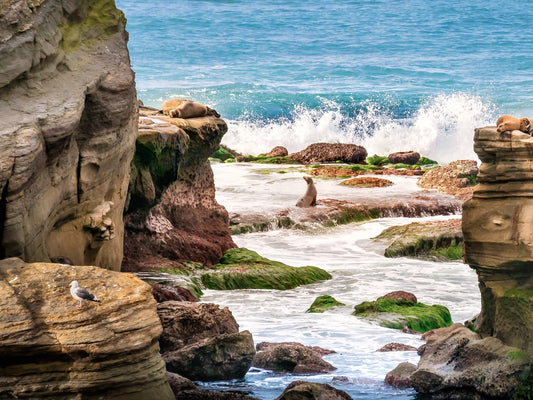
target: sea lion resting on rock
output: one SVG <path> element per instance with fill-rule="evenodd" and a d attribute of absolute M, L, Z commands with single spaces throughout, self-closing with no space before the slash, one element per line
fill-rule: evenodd
<path fill-rule="evenodd" d="M 303 178 L 307 183 L 307 189 L 303 197 L 298 200 L 296 204 L 297 207 L 307 207 L 316 206 L 316 203 L 317 191 L 312 179 L 312 178 L 304 176 Z"/>
<path fill-rule="evenodd" d="M 162 106 L 162 110 L 164 114 L 168 114 L 170 117 L 177 118 L 191 118 L 202 117 L 207 114 L 207 107 L 200 103 L 188 100 L 182 99 L 172 99 L 164 102 Z"/>
<path fill-rule="evenodd" d="M 509 115 L 505 115 L 498 118 L 496 125 L 497 125 L 497 131 L 500 133 L 505 131 L 514 130 L 519 130 L 525 133 L 531 134 L 533 130 L 533 119 L 523 118 L 519 119 L 519 118 Z"/>

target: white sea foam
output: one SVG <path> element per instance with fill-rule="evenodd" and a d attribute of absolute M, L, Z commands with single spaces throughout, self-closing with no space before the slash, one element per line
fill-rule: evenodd
<path fill-rule="evenodd" d="M 430 98 L 408 117 L 399 119 L 378 104 L 371 101 L 360 102 L 356 116 L 348 116 L 343 113 L 340 105 L 332 101 L 324 101 L 322 107 L 312 109 L 302 105 L 296 105 L 290 117 L 266 121 L 249 118 L 228 121 L 229 130 L 223 140 L 224 145 L 246 154 L 257 154 L 267 152 L 275 146 L 285 146 L 289 152 L 295 152 L 303 149 L 312 143 L 323 142 L 355 143 L 364 146 L 370 155 L 374 154 L 385 155 L 398 151 L 414 150 L 441 163 L 459 159 L 478 159 L 473 150 L 473 137 L 475 128 L 494 124 L 495 106 L 474 95 L 462 93 L 456 93 Z"/>

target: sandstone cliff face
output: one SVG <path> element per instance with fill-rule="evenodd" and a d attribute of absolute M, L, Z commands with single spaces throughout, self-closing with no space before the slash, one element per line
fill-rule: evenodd
<path fill-rule="evenodd" d="M 0 3 L 0 139 L 0 258 L 19 257 L 29 262 L 48 261 L 56 257 L 66 257 L 77 265 L 98 265 L 118 271 L 122 258 L 123 228 L 122 216 L 137 128 L 137 109 L 134 75 L 130 68 L 124 17 L 111 0 L 55 0 L 43 1 L 12 0 Z"/>
<path fill-rule="evenodd" d="M 124 270 L 133 271 L 154 267 L 172 268 L 173 263 L 185 261 L 195 261 L 210 265 L 217 263 L 225 250 L 236 246 L 231 238 L 228 213 L 216 200 L 213 173 L 208 159 L 219 147 L 220 141 L 227 130 L 227 124 L 211 109 L 205 117 L 188 119 L 172 118 L 163 115 L 157 110 L 141 107 L 141 116 L 130 185 L 130 198 L 125 218 L 126 224 Z"/>
<path fill-rule="evenodd" d="M 498 133 L 495 127 L 475 129 L 475 149 L 482 163 L 479 170 L 478 181 L 471 200 L 463 205 L 463 228 L 465 244 L 465 262 L 477 270 L 482 298 L 482 310 L 476 322 L 476 330 L 483 336 L 493 336 L 510 346 L 518 347 L 533 357 L 533 204 L 531 200 L 533 195 L 533 140 L 531 136 L 518 131 Z"/>
<path fill-rule="evenodd" d="M 0 398 L 107 399 L 141 400 L 148 399 L 175 399 L 166 380 L 165 364 L 159 353 L 158 339 L 162 330 L 150 286 L 133 275 L 110 271 L 95 267 L 40 263 L 27 264 L 19 259 L 12 258 L 0 261 L 0 359 Z M 77 301 L 72 298 L 69 292 L 69 283 L 73 280 L 78 280 L 81 286 L 86 287 L 100 299 L 101 303 L 87 303 L 81 311 L 76 309 Z"/>

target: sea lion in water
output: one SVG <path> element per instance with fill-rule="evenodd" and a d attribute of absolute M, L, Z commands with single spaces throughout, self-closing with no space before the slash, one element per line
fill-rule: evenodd
<path fill-rule="evenodd" d="M 497 125 L 497 131 L 500 133 L 506 131 L 515 130 L 519 130 L 525 133 L 531 134 L 533 130 L 533 120 L 526 118 L 522 118 L 520 119 L 516 117 L 509 115 L 505 115 L 498 118 L 496 125 Z"/>
<path fill-rule="evenodd" d="M 307 207 L 316 206 L 316 202 L 317 192 L 316 188 L 311 177 L 304 176 L 303 178 L 307 183 L 307 189 L 303 197 L 298 200 L 296 204 L 297 207 Z"/>
<path fill-rule="evenodd" d="M 207 107 L 200 103 L 188 100 L 182 99 L 172 99 L 164 102 L 162 106 L 162 110 L 164 114 L 168 114 L 170 117 L 177 118 L 191 118 L 202 117 L 207 114 Z"/>

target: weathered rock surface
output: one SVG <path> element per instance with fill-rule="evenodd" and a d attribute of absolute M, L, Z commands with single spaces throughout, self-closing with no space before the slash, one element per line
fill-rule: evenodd
<path fill-rule="evenodd" d="M 419 179 L 418 184 L 420 187 L 428 189 L 436 189 L 440 192 L 453 195 L 462 201 L 466 201 L 472 197 L 473 185 L 475 185 L 478 169 L 476 161 L 472 160 L 458 160 L 443 166 L 435 168 L 424 173 L 424 175 Z"/>
<path fill-rule="evenodd" d="M 133 275 L 114 272 L 95 267 L 39 263 L 27 264 L 18 259 L 13 258 L 0 261 L 0 398 L 37 398 L 74 399 L 82 397 L 89 399 L 174 399 L 167 382 L 164 362 L 159 354 L 158 338 L 163 330 L 156 312 L 156 304 L 151 292 L 151 287 Z M 87 303 L 81 311 L 76 309 L 77 301 L 72 298 L 69 291 L 69 283 L 73 280 L 78 280 L 81 286 L 86 287 L 100 299 L 101 303 Z"/>
<path fill-rule="evenodd" d="M 299 152 L 290 154 L 288 157 L 305 164 L 320 162 L 332 162 L 341 161 L 349 163 L 364 163 L 367 156 L 367 152 L 363 147 L 352 144 L 330 143 L 316 143 Z"/>
<path fill-rule="evenodd" d="M 420 159 L 420 155 L 418 152 L 412 151 L 406 151 L 404 152 L 396 152 L 388 155 L 388 159 L 390 163 L 397 164 L 397 163 L 413 165 L 418 163 Z"/>
<path fill-rule="evenodd" d="M 287 386 L 282 395 L 274 400 L 349 400 L 353 399 L 345 392 L 337 389 L 327 384 L 302 381 L 295 381 Z"/>
<path fill-rule="evenodd" d="M 214 114 L 199 118 L 183 119 L 164 116 L 157 110 L 143 107 L 130 185 L 130 200 L 125 218 L 126 225 L 124 270 L 131 271 L 154 268 L 172 261 L 196 261 L 211 265 L 217 263 L 224 251 L 235 246 L 228 228 L 229 220 L 226 209 L 216 202 L 213 175 L 208 159 L 219 147 L 220 141 L 227 130 L 225 122 Z"/>
<path fill-rule="evenodd" d="M 454 398 L 453 395 L 462 396 L 457 398 L 476 398 L 475 396 L 485 396 L 489 398 L 508 399 L 514 398 L 519 399 L 528 398 L 522 396 L 528 392 L 521 392 L 528 373 L 530 373 L 528 355 L 518 349 L 506 345 L 494 337 L 483 338 L 460 324 L 455 324 L 449 327 L 428 332 L 422 337 L 428 342 L 418 351 L 421 356 L 417 369 L 409 376 L 410 383 L 418 392 L 434 394 L 443 398 Z"/>
<path fill-rule="evenodd" d="M 386 179 L 371 177 L 358 177 L 356 178 L 352 178 L 341 182 L 341 185 L 349 186 L 362 187 L 374 188 L 379 187 L 385 187 L 393 185 L 392 181 Z"/>
<path fill-rule="evenodd" d="M 298 374 L 312 374 L 330 372 L 337 368 L 322 359 L 323 355 L 335 353 L 334 351 L 324 349 L 314 346 L 305 346 L 299 343 L 290 342 L 282 343 L 271 343 L 263 342 L 258 344 L 256 348 L 257 352 L 254 357 L 252 362 L 252 366 L 270 370 L 277 372 L 288 372 Z"/>
<path fill-rule="evenodd" d="M 388 373 L 385 378 L 385 383 L 391 386 L 398 388 L 407 388 L 412 386 L 410 378 L 413 373 L 417 368 L 414 364 L 407 362 L 402 362 L 393 370 Z"/>
<path fill-rule="evenodd" d="M 383 352 L 402 351 L 415 351 L 419 350 L 415 347 L 408 345 L 407 345 L 400 343 L 390 343 L 386 345 L 375 351 L 379 352 Z"/>
<path fill-rule="evenodd" d="M 164 286 L 160 284 L 152 284 L 152 290 L 154 297 L 158 303 L 169 301 L 183 301 L 194 302 L 198 301 L 198 300 L 191 291 L 183 287 L 172 285 L 174 286 Z"/>
<path fill-rule="evenodd" d="M 447 219 L 449 220 L 422 222 L 424 223 L 416 222 L 400 226 L 394 226 L 386 229 L 380 234 L 373 239 L 379 242 L 386 243 L 387 247 L 384 253 L 386 257 L 400 257 L 404 256 L 419 257 L 431 257 L 435 259 L 459 259 L 462 255 L 463 236 L 461 224 L 461 219 Z"/>
<path fill-rule="evenodd" d="M 418 301 L 416 296 L 412 293 L 404 291 L 392 291 L 394 292 L 390 292 L 385 295 L 380 297 L 379 299 L 390 299 L 397 300 L 405 302 L 417 303 Z"/>
<path fill-rule="evenodd" d="M 137 106 L 134 76 L 130 66 L 124 15 L 106 0 L 25 1 L 14 0 L 2 3 L 0 14 L 0 136 L 2 140 L 0 151 L 0 258 L 17 256 L 29 262 L 48 261 L 53 257 L 67 257 L 76 265 L 95 265 L 118 270 L 122 261 L 123 231 L 122 217 L 137 128 Z"/>
<path fill-rule="evenodd" d="M 288 152 L 286 148 L 282 146 L 276 146 L 269 152 L 264 155 L 267 157 L 286 157 L 288 154 Z"/>
<path fill-rule="evenodd" d="M 243 377 L 250 367 L 255 351 L 252 335 L 247 331 L 239 332 L 237 323 L 228 308 L 220 309 L 216 304 L 180 302 L 170 301 L 158 304 L 158 312 L 163 325 L 163 333 L 160 339 L 162 355 L 167 365 L 168 370 L 193 380 L 209 381 L 239 379 Z"/>

